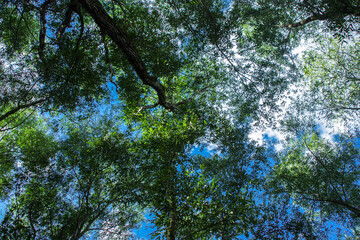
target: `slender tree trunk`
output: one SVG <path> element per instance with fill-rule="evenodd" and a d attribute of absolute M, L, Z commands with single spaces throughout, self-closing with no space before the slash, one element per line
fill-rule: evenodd
<path fill-rule="evenodd" d="M 170 240 L 175 240 L 176 230 L 176 216 L 177 218 L 176 209 L 176 203 L 175 196 L 173 195 L 171 196 L 170 215 L 170 222 L 169 226 L 167 239 Z"/>
<path fill-rule="evenodd" d="M 174 183 L 173 185 L 174 177 L 176 172 L 176 168 L 174 166 L 174 162 L 175 154 L 169 158 L 169 161 L 165 163 L 165 170 L 167 173 L 167 180 L 166 187 L 167 197 L 166 197 L 169 201 L 169 223 L 167 231 L 166 236 L 168 240 L 175 240 L 177 228 L 177 208 L 176 193 L 176 189 L 174 189 Z"/>

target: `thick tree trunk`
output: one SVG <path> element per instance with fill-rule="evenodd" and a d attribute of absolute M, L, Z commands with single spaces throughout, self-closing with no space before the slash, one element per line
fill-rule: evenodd
<path fill-rule="evenodd" d="M 109 16 L 101 4 L 98 0 L 78 0 L 82 6 L 91 16 L 95 22 L 100 28 L 102 32 L 108 35 L 122 51 L 134 69 L 139 77 L 145 85 L 152 87 L 157 93 L 159 101 L 158 103 L 167 109 L 173 110 L 174 106 L 166 101 L 165 89 L 163 85 L 159 82 L 157 78 L 149 74 L 139 52 L 138 52 L 131 39 L 126 32 L 119 27 L 116 21 Z"/>

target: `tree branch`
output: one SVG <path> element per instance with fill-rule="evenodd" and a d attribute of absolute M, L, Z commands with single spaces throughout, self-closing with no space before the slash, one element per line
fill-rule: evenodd
<path fill-rule="evenodd" d="M 189 98 L 179 102 L 175 104 L 174 103 L 175 107 L 181 106 L 179 105 L 185 104 L 193 100 L 194 100 L 195 97 L 199 94 L 205 91 L 210 87 L 212 86 L 210 85 L 208 86 L 207 86 L 203 88 L 198 91 L 193 93 Z"/>
<path fill-rule="evenodd" d="M 355 11 L 348 8 L 344 8 L 346 9 L 339 9 L 338 12 L 332 12 L 328 11 L 322 14 L 314 14 L 311 16 L 301 21 L 290 24 L 279 25 L 281 26 L 279 27 L 290 28 L 295 28 L 300 27 L 312 22 L 317 21 L 323 21 L 330 20 L 334 18 L 338 17 L 342 15 L 347 16 L 358 16 L 360 15 L 360 11 Z"/>
<path fill-rule="evenodd" d="M 345 202 L 336 200 L 328 199 L 317 198 L 313 198 L 301 197 L 301 199 L 310 200 L 310 201 L 325 202 L 331 203 L 342 206 L 346 208 L 352 212 L 356 214 L 356 217 L 360 217 L 360 209 L 354 207 Z"/>
<path fill-rule="evenodd" d="M 38 104 L 45 102 L 45 101 L 49 99 L 41 99 L 27 104 L 21 105 L 19 105 L 6 113 L 0 116 L 0 122 L 4 120 L 11 115 L 14 114 L 20 110 L 26 108 L 37 105 Z"/>
<path fill-rule="evenodd" d="M 58 39 L 60 39 L 64 33 L 66 29 L 66 28 L 70 26 L 71 20 L 74 11 L 75 13 L 76 9 L 76 2 L 73 0 L 73 2 L 72 0 L 68 6 L 68 9 L 66 10 L 64 19 L 58 30 L 57 34 L 56 34 Z"/>
<path fill-rule="evenodd" d="M 0 127 L 0 132 L 3 132 L 11 130 L 16 128 L 24 123 L 35 111 L 34 109 L 33 111 L 26 116 L 21 122 L 16 125 L 11 127 L 5 128 L 7 125 L 11 125 L 8 123 L 7 122 L 4 126 Z M 1 138 L 0 141 L 2 140 Z"/>
<path fill-rule="evenodd" d="M 307 24 L 311 22 L 318 21 L 316 20 L 320 20 L 322 21 L 327 19 L 327 16 L 325 15 L 313 15 L 301 21 L 290 24 L 285 24 L 280 26 L 280 27 L 289 28 L 295 28 L 306 25 Z"/>
<path fill-rule="evenodd" d="M 159 81 L 156 77 L 150 75 L 139 53 L 128 34 L 118 26 L 118 23 L 114 19 L 110 17 L 101 4 L 98 0 L 78 0 L 83 7 L 91 16 L 102 32 L 108 35 L 121 50 L 124 54 L 129 62 L 132 66 L 139 77 L 144 84 L 149 86 L 153 88 L 157 93 L 160 105 L 167 109 L 174 110 L 174 104 L 168 103 L 166 99 L 165 88 Z"/>

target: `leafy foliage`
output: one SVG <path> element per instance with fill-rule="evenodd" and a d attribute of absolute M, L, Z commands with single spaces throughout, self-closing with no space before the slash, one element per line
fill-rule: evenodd
<path fill-rule="evenodd" d="M 3 239 L 44 238 L 52 238 L 56 239 L 71 238 L 78 239 L 87 235 L 89 231 L 109 231 L 117 235 L 135 226 L 138 221 L 137 209 L 133 205 L 140 199 L 132 186 L 136 186 L 141 179 L 139 172 L 134 171 L 135 166 L 132 161 L 132 157 L 126 150 L 124 136 L 115 132 L 109 133 L 100 128 L 91 132 L 81 123 L 68 127 L 68 137 L 61 141 L 51 140 L 43 132 L 33 133 L 34 129 L 29 129 L 30 133 L 24 131 L 17 142 L 19 151 L 18 155 L 14 157 L 17 163 L 12 172 L 13 179 L 11 183 L 13 186 L 9 196 L 11 200 L 10 205 L 1 225 L 1 235 Z"/>
<path fill-rule="evenodd" d="M 355 142 L 350 141 L 343 136 L 339 136 L 335 145 L 325 141 L 315 134 L 308 136 L 302 136 L 300 140 L 294 142 L 290 148 L 282 153 L 282 158 L 276 167 L 272 178 L 269 182 L 269 186 L 272 186 L 272 191 L 280 196 L 284 194 L 292 197 L 296 202 L 310 211 L 321 212 L 320 216 L 324 218 L 328 218 L 346 223 L 351 227 L 356 227 L 358 224 L 359 212 L 357 199 L 359 194 L 358 149 Z"/>
<path fill-rule="evenodd" d="M 320 40 L 319 48 L 308 52 L 305 56 L 304 67 L 304 75 L 310 79 L 308 85 L 311 91 L 312 101 L 318 105 L 328 118 L 356 118 L 358 107 L 359 91 L 357 82 L 359 78 L 358 68 L 357 67 L 359 63 L 359 45 L 356 39 L 349 39 L 348 42 L 339 43 L 333 38 Z"/>
<path fill-rule="evenodd" d="M 338 237 L 359 237 L 358 137 L 355 125 L 353 135 L 338 134 L 325 140 L 317 131 L 323 121 L 357 119 L 358 103 L 358 1 L 291 1 L 155 0 L 128 0 L 4 1 L 0 2 L 0 167 L 0 196 L 6 206 L 6 213 L 1 217 L 0 236 L 4 239 L 132 239 L 147 210 L 154 229 L 151 237 L 157 239 L 323 239 L 330 238 L 329 225 L 334 220 L 341 229 Z M 271 125 L 283 130 L 285 146 L 281 151 L 268 142 L 260 147 L 248 137 L 257 122 L 259 129 Z M 301 63 L 293 53 L 293 49 L 310 38 L 315 46 L 306 52 Z M 284 93 L 289 93 L 295 86 L 300 86 L 300 94 L 289 97 L 289 105 L 284 99 Z M 279 122 L 279 114 L 289 106 L 284 121 Z"/>

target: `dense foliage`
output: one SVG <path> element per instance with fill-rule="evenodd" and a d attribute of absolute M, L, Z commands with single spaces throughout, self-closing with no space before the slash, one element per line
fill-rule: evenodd
<path fill-rule="evenodd" d="M 0 216 L 0 239 L 140 239 L 139 228 L 147 224 L 153 230 L 146 238 L 167 239 L 359 239 L 360 233 L 359 114 L 359 28 L 360 4 L 353 0 L 268 1 L 226 0 L 64 0 L 0 0 L 0 198 L 3 211 Z M 253 140 L 260 134 L 260 141 Z"/>

